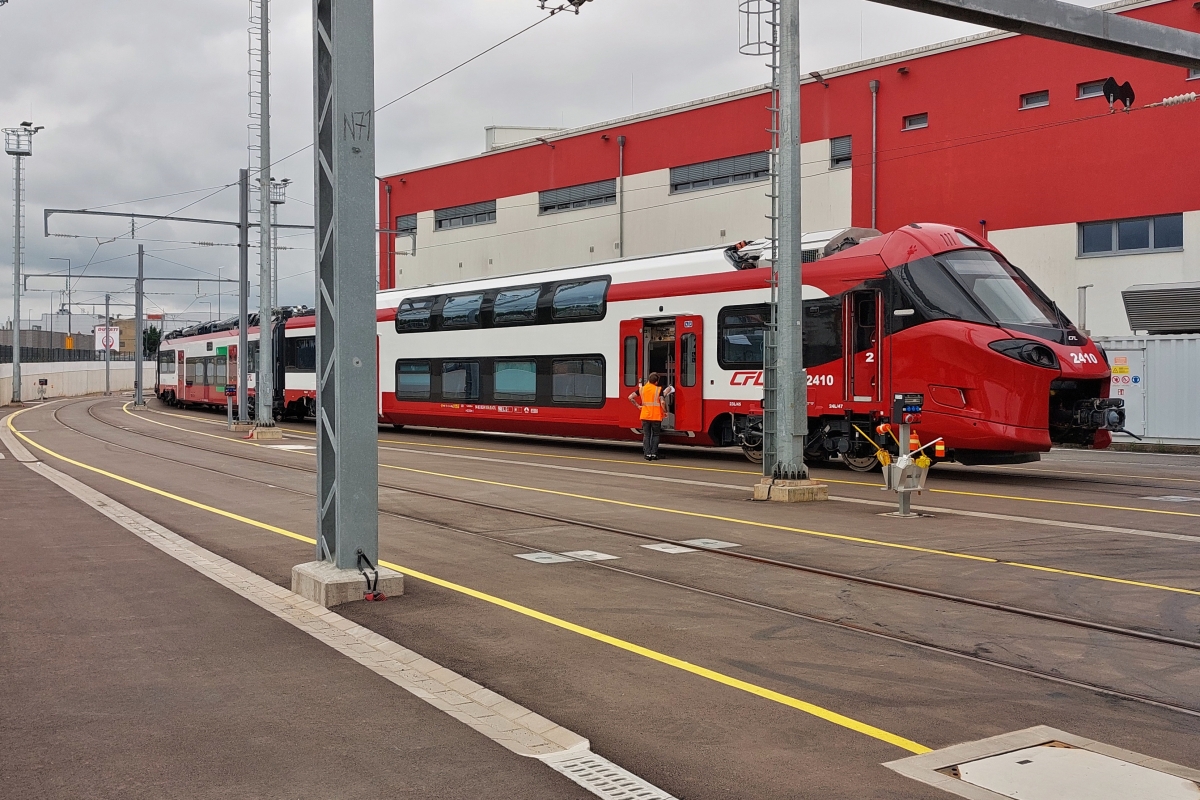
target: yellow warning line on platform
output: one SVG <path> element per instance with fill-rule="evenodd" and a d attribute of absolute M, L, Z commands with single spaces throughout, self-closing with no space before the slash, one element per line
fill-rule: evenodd
<path fill-rule="evenodd" d="M 380 560 L 380 564 L 403 574 L 520 614 L 642 657 L 800 711 L 839 726 L 917 754 L 930 752 L 931 748 L 906 738 L 823 707 L 695 664 L 484 592 L 391 562 Z M 22 409 L 6 418 L 7 427 L 18 437 L 36 449 L 66 463 L 173 501 L 257 528 L 315 545 L 315 539 L 295 532 L 184 497 L 131 479 L 62 455 L 37 443 L 13 427 L 12 419 L 30 409 Z"/>
<path fill-rule="evenodd" d="M 847 542 L 1020 568 L 1053 574 L 1195 596 L 1200 596 L 1200 590 L 1053 567 L 1006 560 L 992 557 L 857 536 L 819 531 L 766 522 L 652 505 L 536 487 L 381 463 L 380 468 L 518 490 L 643 510 L 799 534 Z M 194 431 L 164 423 L 146 420 L 169 428 L 239 443 L 263 447 L 253 442 Z M 125 403 L 125 412 L 132 415 Z"/>

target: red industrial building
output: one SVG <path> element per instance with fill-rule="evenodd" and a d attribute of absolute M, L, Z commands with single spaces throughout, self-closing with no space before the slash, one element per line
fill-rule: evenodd
<path fill-rule="evenodd" d="M 809 233 L 854 225 L 890 230 L 912 221 L 947 222 L 984 234 L 1073 315 L 1078 287 L 1090 284 L 1088 327 L 1101 336 L 1129 333 L 1120 293 L 1131 285 L 1200 281 L 1195 245 L 1200 235 L 1200 164 L 1194 156 L 1200 102 L 1145 109 L 1146 104 L 1200 88 L 1187 70 L 1033 38 L 995 31 L 814 73 L 802 86 L 803 229 Z M 518 272 L 703 246 L 765 235 L 768 91 L 760 87 L 570 130 L 517 131 L 518 141 L 497 144 L 506 131 L 489 131 L 489 150 L 476 156 L 387 177 L 380 183 L 381 228 L 406 232 L 381 236 L 380 287 L 387 288 Z M 1108 10 L 1200 33 L 1200 12 L 1190 0 L 1150 0 L 1108 4 Z M 1110 76 L 1132 83 L 1138 98 L 1129 112 L 1111 111 L 1098 85 Z"/>

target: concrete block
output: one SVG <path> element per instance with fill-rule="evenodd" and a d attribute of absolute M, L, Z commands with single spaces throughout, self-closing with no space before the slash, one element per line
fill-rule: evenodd
<path fill-rule="evenodd" d="M 316 561 L 294 566 L 292 572 L 292 592 L 326 608 L 353 601 L 362 601 L 367 582 L 358 570 L 340 570 L 328 562 Z M 379 571 L 378 589 L 389 597 L 403 595 L 403 574 L 381 567 Z"/>
<path fill-rule="evenodd" d="M 772 482 L 769 488 L 769 500 L 789 503 L 822 501 L 829 500 L 828 486 L 811 480 L 778 480 Z M 756 486 L 756 500 L 758 491 Z"/>
<path fill-rule="evenodd" d="M 766 501 L 770 499 L 770 490 L 774 480 L 770 478 L 763 478 L 753 488 L 753 499 L 756 501 Z"/>
<path fill-rule="evenodd" d="M 280 440 L 284 437 L 281 429 L 277 427 L 272 426 L 270 427 L 254 427 L 251 432 L 251 438 L 257 440 Z"/>
<path fill-rule="evenodd" d="M 255 426 L 253 422 L 239 422 L 235 421 L 228 426 L 229 431 L 244 432 L 253 430 Z"/>

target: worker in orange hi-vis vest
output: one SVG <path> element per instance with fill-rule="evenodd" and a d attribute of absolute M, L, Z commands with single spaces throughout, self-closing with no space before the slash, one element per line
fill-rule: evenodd
<path fill-rule="evenodd" d="M 653 461 L 659 458 L 658 449 L 664 415 L 664 395 L 672 392 L 674 387 L 668 387 L 665 393 L 659 386 L 659 375 L 653 371 L 646 382 L 628 396 L 629 401 L 639 408 L 643 435 L 643 453 L 646 460 Z"/>

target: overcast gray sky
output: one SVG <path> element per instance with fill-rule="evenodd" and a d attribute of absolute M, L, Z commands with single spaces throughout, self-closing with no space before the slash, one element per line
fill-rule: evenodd
<path fill-rule="evenodd" d="M 59 207 L 170 213 L 185 208 L 191 216 L 235 218 L 236 189 L 219 190 L 247 163 L 247 0 L 12 0 L 0 9 L 0 51 L 5 77 L 0 86 L 0 125 L 14 126 L 26 119 L 43 126 L 27 164 L 27 272 L 63 269 L 51 256 L 69 257 L 76 272 L 132 275 L 137 241 L 147 247 L 147 274 L 182 276 L 235 275 L 236 248 L 196 244 L 234 242 L 233 229 L 154 223 L 131 240 L 128 223 L 57 217 L 51 230 L 100 238 L 43 238 L 42 208 Z M 738 55 L 738 0 L 594 0 L 578 15 L 562 14 L 378 115 L 377 170 L 382 175 L 482 151 L 485 125 L 576 126 L 765 82 L 763 60 Z M 381 105 L 541 17 L 535 0 L 388 0 L 376 3 L 376 98 Z M 802 0 L 802 68 L 819 69 L 969 34 L 979 29 L 857 0 Z M 305 147 L 312 139 L 311 0 L 273 0 L 272 147 L 276 159 Z M 312 303 L 312 238 L 307 234 L 284 238 L 280 262 L 282 303 Z M 311 223 L 312 150 L 304 150 L 276 167 L 273 175 L 296 180 L 280 221 Z M 149 309 L 217 313 L 218 300 L 211 285 L 152 284 Z M 11 265 L 12 165 L 6 156 L 0 206 L 0 264 Z M 121 302 L 133 302 L 126 283 L 77 282 L 74 307 L 103 303 L 104 290 L 123 291 Z M 23 297 L 23 317 L 49 311 L 59 298 L 45 292 L 31 292 Z M 0 266 L 0 319 L 11 319 L 11 271 Z M 62 289 L 62 281 L 31 281 L 30 289 Z M 219 303 L 226 317 L 236 308 L 228 293 Z M 133 202 L 208 187 L 207 191 Z"/>

